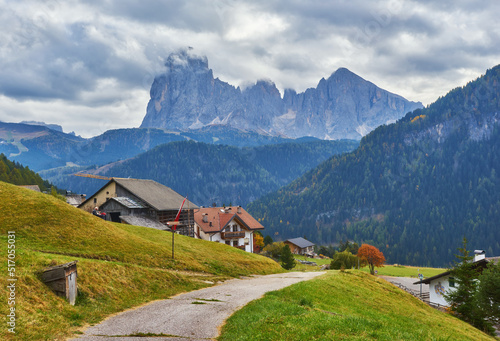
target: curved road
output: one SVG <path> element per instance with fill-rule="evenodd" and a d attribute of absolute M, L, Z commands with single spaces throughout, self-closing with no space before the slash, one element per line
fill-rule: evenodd
<path fill-rule="evenodd" d="M 310 279 L 322 274 L 322 272 L 292 272 L 286 273 L 229 280 L 219 285 L 175 296 L 169 299 L 156 301 L 144 306 L 124 312 L 109 318 L 99 324 L 86 329 L 84 334 L 75 340 L 100 340 L 138 340 L 142 341 L 179 340 L 209 340 L 217 337 L 219 333 L 219 327 L 223 326 L 224 321 L 236 311 L 251 301 L 259 298 L 267 292 L 281 289 L 295 283 Z M 133 337 L 141 333 L 145 334 L 152 333 L 151 337 Z"/>

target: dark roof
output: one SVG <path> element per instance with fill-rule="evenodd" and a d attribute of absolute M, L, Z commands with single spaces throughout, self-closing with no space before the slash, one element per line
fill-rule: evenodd
<path fill-rule="evenodd" d="M 168 210 L 178 210 L 184 199 L 185 198 L 170 188 L 152 180 L 132 179 L 124 179 L 123 178 L 110 180 L 114 181 L 154 208 L 159 211 Z M 198 208 L 198 206 L 187 200 L 183 208 L 186 209 Z"/>
<path fill-rule="evenodd" d="M 265 228 L 244 209 L 236 206 L 231 207 L 217 207 L 201 208 L 194 212 L 194 220 L 201 228 L 206 233 L 215 233 L 223 230 L 233 219 L 237 219 L 247 230 L 260 230 Z M 207 222 L 202 221 L 205 214 L 207 217 Z"/>
<path fill-rule="evenodd" d="M 107 200 L 109 201 L 113 200 L 126 207 L 130 209 L 136 209 L 147 208 L 146 206 L 139 202 L 127 197 L 114 197 Z"/>
<path fill-rule="evenodd" d="M 412 284 L 430 284 L 430 282 L 436 279 L 447 276 L 451 274 L 451 269 L 440 274 L 418 281 Z M 482 259 L 478 261 L 473 263 L 476 267 L 484 267 L 491 261 L 496 261 L 494 260 L 500 257 L 493 257 L 491 258 Z"/>
<path fill-rule="evenodd" d="M 301 237 L 297 238 L 289 239 L 285 242 L 289 242 L 299 247 L 300 248 L 304 248 L 308 247 L 316 245 L 315 244 Z"/>
<path fill-rule="evenodd" d="M 117 178 L 113 178 L 109 181 L 95 193 L 77 207 L 81 207 L 91 200 L 98 193 L 108 186 L 112 182 L 114 182 L 127 190 L 137 197 L 145 203 L 158 211 L 178 210 L 184 199 L 185 198 L 170 188 L 152 180 Z M 186 199 L 183 209 L 188 209 L 198 208 L 198 206 Z"/>

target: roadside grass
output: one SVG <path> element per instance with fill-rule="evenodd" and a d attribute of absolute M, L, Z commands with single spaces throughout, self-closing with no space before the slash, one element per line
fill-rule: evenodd
<path fill-rule="evenodd" d="M 384 265 L 384 267 L 376 268 L 378 276 L 379 275 L 397 277 L 411 277 L 418 278 L 419 273 L 423 274 L 425 278 L 431 277 L 441 273 L 448 269 L 438 268 L 420 267 L 397 265 Z M 321 266 L 326 264 L 330 264 L 332 260 L 330 258 L 322 259 L 311 258 L 304 256 L 298 255 L 294 255 L 296 260 L 312 261 L 318 264 L 318 266 L 302 264 L 298 262 L 297 263 L 296 267 L 291 270 L 294 271 L 312 271 L 319 270 Z M 369 273 L 369 267 L 363 267 L 359 270 L 364 272 Z"/>
<path fill-rule="evenodd" d="M 237 312 L 226 321 L 218 340 L 354 340 L 493 340 L 495 339 L 452 316 L 433 309 L 412 296 L 382 280 L 363 272 L 350 270 L 343 272 L 333 271 L 309 281 L 298 283 L 278 291 L 269 292 L 261 299 L 252 302 Z"/>
<path fill-rule="evenodd" d="M 0 278 L 0 286 L 7 288 L 7 231 L 15 231 L 16 249 L 15 265 L 16 283 L 16 334 L 9 333 L 6 327 L 0 329 L 0 340 L 62 340 L 80 333 L 84 326 L 97 323 L 112 314 L 158 299 L 164 299 L 180 293 L 210 286 L 218 281 L 250 274 L 266 274 L 284 271 L 277 263 L 265 257 L 249 253 L 218 243 L 204 241 L 179 235 L 175 235 L 175 260 L 171 259 L 171 233 L 142 227 L 108 223 L 50 196 L 0 182 L 0 243 L 4 244 L 1 263 L 4 273 Z M 56 295 L 41 282 L 39 274 L 44 268 L 69 262 L 77 259 L 77 276 L 78 294 L 76 305 L 72 306 Z M 7 316 L 9 307 L 6 298 L 0 306 L 0 315 Z"/>
<path fill-rule="evenodd" d="M 397 277 L 409 277 L 418 278 L 419 273 L 423 274 L 425 278 L 431 277 L 437 275 L 446 271 L 447 269 L 440 268 L 418 267 L 411 266 L 393 265 L 384 265 L 384 267 L 376 268 L 377 275 Z M 364 267 L 359 270 L 364 272 L 369 273 L 369 267 Z"/>

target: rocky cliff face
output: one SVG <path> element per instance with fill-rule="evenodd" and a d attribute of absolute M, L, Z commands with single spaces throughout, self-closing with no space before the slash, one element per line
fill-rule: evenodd
<path fill-rule="evenodd" d="M 298 94 L 293 90 L 285 90 L 283 98 L 273 82 L 267 81 L 258 81 L 255 85 L 242 90 L 220 80 L 214 78 L 206 57 L 193 57 L 186 51 L 170 55 L 166 63 L 167 72 L 155 78 L 150 92 L 151 98 L 148 104 L 147 113 L 141 126 L 184 130 L 189 129 L 196 129 L 215 124 L 226 125 L 239 129 L 292 137 L 312 136 L 323 139 L 338 139 L 342 138 L 359 139 L 381 124 L 393 122 L 408 112 L 422 107 L 421 103 L 410 102 L 402 97 L 381 89 L 344 68 L 339 69 L 327 79 L 321 79 L 317 87 Z"/>

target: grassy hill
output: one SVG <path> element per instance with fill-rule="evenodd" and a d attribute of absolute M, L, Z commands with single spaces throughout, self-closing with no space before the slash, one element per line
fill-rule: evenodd
<path fill-rule="evenodd" d="M 219 340 L 341 340 L 493 340 L 494 339 L 458 319 L 430 307 L 412 296 L 383 280 L 359 271 L 349 271 L 343 272 L 329 271 L 327 275 L 293 285 L 279 291 L 269 292 L 262 299 L 252 302 L 229 318 L 222 330 Z"/>
<path fill-rule="evenodd" d="M 179 293 L 209 286 L 219 280 L 242 275 L 275 273 L 281 271 L 281 267 L 269 259 L 217 243 L 203 241 L 176 235 L 175 260 L 171 260 L 171 234 L 153 229 L 117 224 L 111 224 L 49 196 L 0 182 L 0 239 L 3 246 L 2 266 L 4 275 L 0 276 L 0 285 L 7 288 L 7 231 L 15 231 L 16 263 L 16 334 L 12 335 L 4 328 L 0 329 L 0 339 L 41 340 L 59 340 L 74 335 L 82 326 L 99 322 L 108 315 L 157 299 L 163 299 Z M 78 260 L 78 281 L 79 294 L 76 305 L 72 306 L 53 294 L 39 279 L 39 272 L 47 267 L 72 261 Z M 9 306 L 4 303 L 0 307 L 0 315 L 7 316 Z"/>

